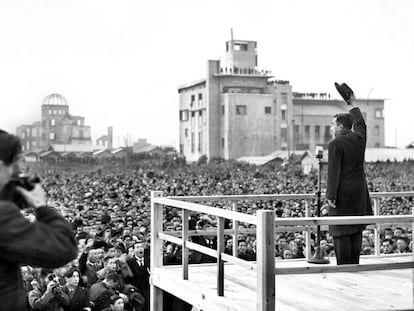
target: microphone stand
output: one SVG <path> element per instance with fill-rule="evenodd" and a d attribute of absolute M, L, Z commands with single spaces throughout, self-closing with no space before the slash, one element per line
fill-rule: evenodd
<path fill-rule="evenodd" d="M 321 175 L 322 165 L 323 151 L 322 147 L 318 146 L 316 148 L 316 157 L 318 160 L 318 170 L 317 193 L 317 217 L 321 217 Z M 306 261 L 310 262 L 308 263 L 321 264 L 327 264 L 330 262 L 329 259 L 325 259 L 324 254 L 324 250 L 320 247 L 321 235 L 320 225 L 317 225 L 317 237 L 315 249 L 315 253 L 314 253 L 313 257 Z"/>

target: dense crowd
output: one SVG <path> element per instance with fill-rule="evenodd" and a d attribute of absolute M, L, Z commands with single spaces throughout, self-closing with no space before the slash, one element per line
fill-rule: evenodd
<path fill-rule="evenodd" d="M 150 191 L 162 191 L 164 196 L 271 194 L 286 194 L 315 193 L 317 184 L 317 174 L 302 175 L 300 167 L 292 165 L 277 167 L 259 167 L 231 161 L 213 161 L 207 164 L 196 164 L 186 165 L 181 163 L 149 161 L 144 164 L 129 165 L 89 166 L 79 164 L 75 166 L 51 165 L 44 168 L 30 168 L 38 174 L 48 194 L 49 204 L 58 210 L 71 222 L 79 249 L 78 258 L 64 267 L 52 270 L 24 266 L 22 270 L 29 304 L 33 310 L 82 310 L 86 308 L 93 310 L 149 310 L 149 243 L 151 235 L 150 228 Z M 366 169 L 369 191 L 414 191 L 413 179 L 414 171 L 410 162 L 367 164 Z M 238 202 L 239 212 L 254 214 L 257 209 L 274 209 L 278 217 L 304 217 L 308 201 L 297 200 L 254 200 Z M 381 253 L 404 253 L 412 250 L 412 232 L 407 223 L 380 227 Z M 302 232 L 276 233 L 275 239 L 276 257 L 283 258 L 304 258 L 305 240 Z M 232 236 L 226 236 L 225 251 L 230 254 L 236 246 L 238 257 L 247 260 L 255 260 L 256 240 L 255 233 L 240 231 L 237 245 L 233 245 Z M 411 214 L 413 204 L 412 197 L 381 198 L 379 211 L 380 215 Z M 164 210 L 164 231 L 180 231 L 182 227 L 181 211 L 167 206 Z M 216 227 L 216 219 L 210 215 L 191 214 L 189 229 L 199 231 Z M 171 243 L 164 243 L 164 264 L 179 264 L 182 260 L 180 247 Z M 363 254 L 373 254 L 374 231 L 371 227 L 363 232 Z M 191 237 L 192 241 L 211 248 L 216 248 L 216 236 L 197 234 Z M 190 250 L 189 263 L 213 262 L 215 258 Z M 321 245 L 327 256 L 334 256 L 332 238 L 324 231 Z M 224 208 L 231 207 L 231 202 L 222 201 L 208 204 Z M 309 202 L 310 215 L 316 215 L 316 202 Z M 240 223 L 239 230 L 255 227 Z M 321 215 L 327 215 L 327 208 L 323 203 Z M 29 219 L 33 217 L 28 209 L 23 211 Z M 225 228 L 231 228 L 232 222 L 225 222 Z M 322 190 L 325 186 L 325 172 L 322 179 Z M 312 248 L 316 242 L 312 233 Z M 190 308 L 184 304 L 181 309 Z"/>

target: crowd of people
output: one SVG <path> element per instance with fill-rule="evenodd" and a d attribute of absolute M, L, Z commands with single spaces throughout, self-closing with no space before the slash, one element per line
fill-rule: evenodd
<path fill-rule="evenodd" d="M 100 166 L 79 166 L 50 165 L 44 168 L 32 167 L 29 171 L 37 173 L 48 194 L 48 204 L 58 210 L 72 225 L 79 251 L 78 257 L 64 267 L 52 270 L 26 266 L 22 267 L 28 302 L 32 310 L 149 310 L 150 210 L 150 191 L 162 191 L 164 196 L 271 194 L 285 194 L 316 193 L 317 173 L 303 175 L 297 166 L 289 165 L 278 167 L 259 167 L 232 161 L 213 161 L 203 164 L 162 163 L 149 161 L 144 164 Z M 369 191 L 414 191 L 412 183 L 414 171 L 409 163 L 373 163 L 366 166 Z M 275 210 L 277 217 L 304 217 L 307 204 L 311 215 L 316 215 L 316 202 L 297 200 L 254 200 L 238 202 L 239 212 L 253 214 L 259 209 Z M 409 224 L 383 226 L 381 230 L 381 252 L 386 253 L 400 253 L 412 251 L 412 233 Z M 281 259 L 304 258 L 305 240 L 302 232 L 276 233 L 275 241 L 276 256 Z M 226 236 L 225 252 L 233 254 L 233 246 L 237 248 L 238 257 L 247 260 L 256 260 L 256 238 L 253 232 L 240 230 L 237 245 L 233 245 L 232 236 Z M 381 215 L 412 214 L 412 197 L 395 197 L 381 199 L 379 211 Z M 164 211 L 164 231 L 180 231 L 182 227 L 181 210 L 168 206 Z M 216 227 L 216 220 L 211 215 L 191 214 L 189 221 L 190 230 L 201 231 Z M 169 242 L 164 245 L 164 265 L 180 264 L 182 260 L 180 247 Z M 191 237 L 192 241 L 211 248 L 216 248 L 217 243 L 215 235 L 197 234 Z M 369 228 L 363 232 L 363 254 L 373 254 L 374 231 Z M 214 262 L 215 258 L 190 250 L 189 263 Z M 327 232 L 323 232 L 321 246 L 328 257 L 333 255 L 333 241 Z M 217 207 L 226 208 L 231 206 L 231 202 L 222 201 L 213 203 L 203 202 Z M 29 220 L 33 217 L 29 210 L 22 210 Z M 241 222 L 239 229 L 255 228 Z M 327 215 L 326 205 L 322 205 L 322 214 Z M 225 228 L 231 228 L 231 222 L 225 222 Z M 314 247 L 316 237 L 312 235 L 312 242 Z"/>

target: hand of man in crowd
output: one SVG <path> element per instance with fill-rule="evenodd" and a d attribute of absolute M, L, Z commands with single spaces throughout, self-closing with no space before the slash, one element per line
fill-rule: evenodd
<path fill-rule="evenodd" d="M 42 206 L 46 206 L 46 193 L 40 184 L 36 183 L 34 189 L 30 191 L 29 191 L 21 187 L 16 187 L 16 188 L 22 195 L 25 199 L 28 204 L 29 205 L 35 208 L 38 208 Z"/>

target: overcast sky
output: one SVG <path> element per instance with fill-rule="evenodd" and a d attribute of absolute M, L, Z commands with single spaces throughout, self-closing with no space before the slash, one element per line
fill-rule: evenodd
<path fill-rule="evenodd" d="M 403 147 L 414 140 L 414 107 L 412 91 L 414 82 L 414 0 L 319 1 L 299 0 L 274 1 L 215 0 L 201 1 L 167 0 L 163 1 L 109 0 L 0 0 L 0 128 L 14 133 L 18 125 L 32 123 L 40 119 L 40 107 L 43 100 L 49 93 L 59 93 L 67 98 L 71 114 L 84 116 L 86 124 L 91 126 L 93 139 L 105 134 L 107 126 L 114 126 L 114 143 L 124 145 L 124 136 L 135 142 L 140 136 L 155 144 L 178 144 L 178 85 L 205 77 L 207 59 L 223 59 L 226 40 L 230 40 L 230 29 L 233 28 L 235 40 L 257 40 L 259 69 L 271 70 L 276 79 L 289 80 L 295 92 L 327 92 L 338 98 L 333 81 L 346 82 L 354 89 L 357 97 L 387 98 L 385 106 L 386 145 Z"/>

